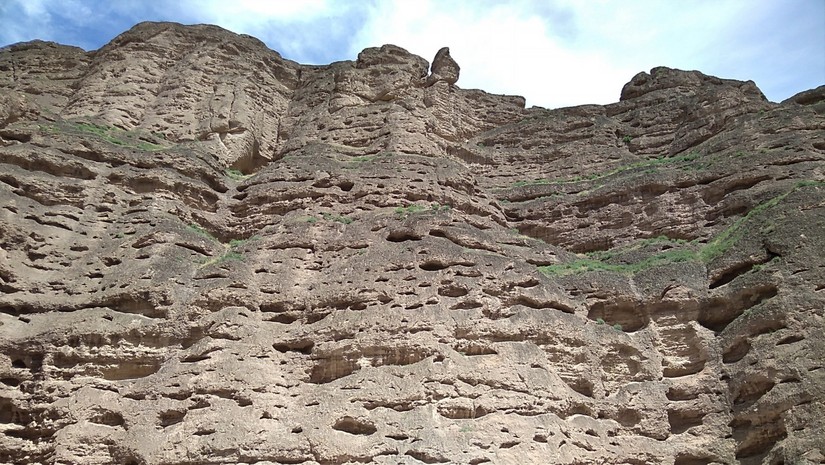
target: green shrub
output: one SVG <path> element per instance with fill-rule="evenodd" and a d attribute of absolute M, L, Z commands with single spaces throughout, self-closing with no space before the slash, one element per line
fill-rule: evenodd
<path fill-rule="evenodd" d="M 345 224 L 351 224 L 355 220 L 347 216 L 336 215 L 328 213 L 322 213 L 322 217 L 326 220 L 333 221 Z"/>
<path fill-rule="evenodd" d="M 398 207 L 395 209 L 395 213 L 400 216 L 406 216 L 415 213 L 423 212 L 429 209 L 426 206 L 414 204 L 404 207 Z"/>
<path fill-rule="evenodd" d="M 512 187 L 520 187 L 538 185 L 575 183 L 585 181 L 591 181 L 604 178 L 627 171 L 642 169 L 646 171 L 654 169 L 658 166 L 665 165 L 691 162 L 700 157 L 700 153 L 693 153 L 672 157 L 659 157 L 654 159 L 644 160 L 626 165 L 620 166 L 604 172 L 577 176 L 571 178 L 555 180 L 542 179 L 538 179 L 530 181 L 518 181 L 513 183 Z"/>
<path fill-rule="evenodd" d="M 245 174 L 239 170 L 230 168 L 225 171 L 225 173 L 229 178 L 237 181 L 245 179 L 249 177 L 250 176 Z"/>
<path fill-rule="evenodd" d="M 145 151 L 156 151 L 168 148 L 142 139 L 140 138 L 148 136 L 144 133 L 143 137 L 139 132 L 133 131 L 127 131 L 119 128 L 84 122 L 78 122 L 72 123 L 67 128 L 68 132 L 76 132 L 90 134 L 94 135 L 102 139 L 111 144 L 129 148 L 136 148 Z M 56 126 L 51 127 L 56 130 L 51 132 L 56 132 L 60 129 Z M 153 137 L 155 133 L 150 133 Z"/>
<path fill-rule="evenodd" d="M 214 241 L 218 241 L 215 237 L 205 229 L 199 225 L 192 223 L 187 226 L 187 228 L 208 239 Z"/>

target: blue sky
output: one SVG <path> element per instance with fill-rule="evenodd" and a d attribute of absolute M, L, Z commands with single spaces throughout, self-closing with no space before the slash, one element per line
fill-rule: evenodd
<path fill-rule="evenodd" d="M 779 102 L 800 91 L 825 84 L 825 0 L 356 0 L 352 1 L 332 0 L 176 0 L 0 0 L 0 45 L 35 39 L 49 40 L 94 50 L 141 20 L 216 24 L 235 32 L 253 35 L 287 58 L 303 63 L 320 64 L 355 58 L 361 49 L 392 42 L 430 60 L 441 46 L 448 46 L 462 69 L 459 87 L 526 96 L 528 104 L 551 108 L 589 103 L 617 102 L 622 85 L 638 72 L 661 66 L 697 70 L 720 77 L 755 81 L 770 100 Z"/>

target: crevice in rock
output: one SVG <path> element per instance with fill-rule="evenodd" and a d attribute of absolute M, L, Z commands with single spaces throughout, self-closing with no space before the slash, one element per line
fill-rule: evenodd
<path fill-rule="evenodd" d="M 671 434 L 681 434 L 693 427 L 701 425 L 706 414 L 706 413 L 693 408 L 684 409 L 672 408 L 667 411 L 668 420 L 670 427 Z"/>
<path fill-rule="evenodd" d="M 733 432 L 733 436 L 737 443 L 735 454 L 736 459 L 743 465 L 755 465 L 762 464 L 769 451 L 780 441 L 787 437 L 787 431 L 785 427 L 784 422 L 781 418 L 777 418 L 772 421 L 764 424 L 754 425 L 748 420 L 742 420 L 734 419 L 731 425 Z"/>
<path fill-rule="evenodd" d="M 440 454 L 416 450 L 410 450 L 405 453 L 405 455 L 409 456 L 419 461 L 427 464 L 444 463 L 448 463 L 451 461 Z"/>
<path fill-rule="evenodd" d="M 370 421 L 349 416 L 345 416 L 337 420 L 332 427 L 333 429 L 355 435 L 371 435 L 377 432 L 377 429 L 374 424 Z"/>
<path fill-rule="evenodd" d="M 403 230 L 396 230 L 391 232 L 390 232 L 386 238 L 387 241 L 392 242 L 421 241 L 421 236 L 411 231 Z"/>
<path fill-rule="evenodd" d="M 760 260 L 752 261 L 747 261 L 733 265 L 725 270 L 709 283 L 709 289 L 715 289 L 731 282 L 738 277 L 751 271 L 755 267 L 767 263 L 780 255 L 767 251 L 767 255 Z"/>
<path fill-rule="evenodd" d="M 508 299 L 505 303 L 506 306 L 520 305 L 534 309 L 548 309 L 557 310 L 569 314 L 574 314 L 575 310 L 567 305 L 553 301 L 542 301 L 537 298 L 525 295 L 519 295 L 511 299 Z"/>
<path fill-rule="evenodd" d="M 747 355 L 751 348 L 750 342 L 746 339 L 743 339 L 729 346 L 723 353 L 723 363 L 729 364 L 738 362 Z"/>
<path fill-rule="evenodd" d="M 282 353 L 291 352 L 296 352 L 305 355 L 310 355 L 314 346 L 314 342 L 308 339 L 303 339 L 294 341 L 278 343 L 273 344 L 273 348 L 278 351 Z"/>
<path fill-rule="evenodd" d="M 750 405 L 754 403 L 774 387 L 776 383 L 762 374 L 756 373 L 739 380 L 738 392 L 734 392 L 734 396 L 733 403 L 735 406 Z"/>
<path fill-rule="evenodd" d="M 747 310 L 759 304 L 776 296 L 778 292 L 778 288 L 773 284 L 765 284 L 744 289 L 728 297 L 716 297 L 700 307 L 700 311 L 697 320 L 702 326 L 718 333 L 723 331 L 727 326 Z"/>
<path fill-rule="evenodd" d="M 674 465 L 709 465 L 716 462 L 713 458 L 687 453 L 680 453 L 675 457 Z"/>
<path fill-rule="evenodd" d="M 186 410 L 164 410 L 158 414 L 158 421 L 161 427 L 164 428 L 180 423 L 186 415 Z"/>

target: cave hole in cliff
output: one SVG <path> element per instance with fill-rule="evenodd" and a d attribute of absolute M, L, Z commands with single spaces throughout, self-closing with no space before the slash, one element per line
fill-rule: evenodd
<path fill-rule="evenodd" d="M 481 342 L 464 340 L 456 343 L 454 346 L 454 350 L 466 356 L 471 356 L 490 355 L 499 354 L 496 350 L 489 345 Z"/>
<path fill-rule="evenodd" d="M 317 360 L 310 373 L 309 382 L 315 384 L 324 384 L 349 375 L 361 369 L 357 361 L 341 355 L 333 355 Z"/>
<path fill-rule="evenodd" d="M 5 377 L 1 379 L 0 378 L 0 383 L 10 387 L 18 387 L 21 382 L 21 380 L 17 378 L 11 377 Z"/>
<path fill-rule="evenodd" d="M 766 250 L 766 255 L 762 259 L 756 260 L 749 260 L 731 265 L 725 269 L 716 272 L 709 285 L 709 289 L 714 289 L 725 285 L 731 282 L 738 277 L 743 275 L 751 271 L 758 265 L 762 265 L 769 262 L 780 255 Z"/>
<path fill-rule="evenodd" d="M 268 318 L 264 318 L 264 321 L 268 321 L 283 324 L 291 324 L 298 320 L 299 318 L 297 315 L 287 314 L 277 314 L 273 316 Z"/>
<path fill-rule="evenodd" d="M 374 424 L 366 420 L 354 418 L 350 416 L 346 416 L 334 422 L 333 429 L 355 435 L 371 435 L 377 432 L 377 429 Z"/>
<path fill-rule="evenodd" d="M 12 367 L 19 369 L 27 369 L 34 373 L 40 372 L 43 367 L 43 355 L 21 355 L 17 357 L 12 359 Z"/>
<path fill-rule="evenodd" d="M 667 412 L 668 420 L 672 434 L 680 434 L 685 432 L 690 428 L 701 425 L 704 417 L 706 413 L 693 409 L 669 409 Z"/>
<path fill-rule="evenodd" d="M 378 367 L 386 365 L 407 365 L 416 363 L 434 354 L 434 350 L 422 347 L 411 347 L 401 346 L 397 347 L 377 346 L 362 346 L 357 354 L 335 352 L 321 356 L 317 355 L 316 363 L 310 371 L 310 382 L 316 384 L 324 384 L 349 375 L 361 369 L 362 366 L 369 366 Z"/>
<path fill-rule="evenodd" d="M 161 308 L 153 303 L 149 297 L 149 291 L 144 291 L 141 295 L 121 294 L 99 304 L 100 307 L 108 307 L 117 312 L 124 313 L 141 315 L 150 318 L 164 318 L 168 315 L 166 309 Z"/>
<path fill-rule="evenodd" d="M 750 343 L 747 339 L 743 339 L 733 344 L 729 347 L 723 352 L 723 363 L 729 364 L 737 362 L 746 356 L 749 351 L 750 351 L 751 347 Z"/>
<path fill-rule="evenodd" d="M 419 268 L 425 271 L 438 271 L 443 270 L 450 267 L 450 264 L 444 262 L 436 259 L 433 259 L 420 263 Z"/>
<path fill-rule="evenodd" d="M 182 422 L 184 417 L 186 416 L 186 410 L 165 410 L 165 411 L 158 413 L 158 421 L 160 422 L 160 426 L 163 428 Z"/>
<path fill-rule="evenodd" d="M 2 313 L 13 316 L 19 316 L 21 312 L 14 306 L 10 305 L 3 305 L 1 306 L 0 307 L 0 313 Z"/>
<path fill-rule="evenodd" d="M 773 388 L 776 383 L 765 375 L 761 373 L 756 373 L 744 379 L 740 380 L 739 390 L 733 401 L 734 405 L 740 405 L 745 404 L 749 405 L 755 402 Z"/>
<path fill-rule="evenodd" d="M 741 465 L 755 465 L 762 464 L 764 459 L 776 444 L 787 437 L 787 431 L 783 418 L 776 418 L 772 421 L 756 425 L 749 420 L 734 418 L 730 425 L 733 431 L 733 435 L 734 439 L 737 443 L 735 457 Z"/>
<path fill-rule="evenodd" d="M 641 415 L 638 410 L 628 408 L 624 408 L 618 410 L 615 420 L 619 422 L 620 424 L 626 428 L 631 428 L 637 425 L 642 419 Z"/>
<path fill-rule="evenodd" d="M 448 281 L 443 285 L 439 287 L 437 291 L 438 295 L 445 297 L 451 297 L 453 298 L 462 297 L 468 294 L 468 289 L 464 286 L 458 285 Z"/>
<path fill-rule="evenodd" d="M 252 141 L 251 146 L 246 149 L 243 154 L 230 165 L 229 169 L 240 171 L 243 175 L 252 175 L 272 160 L 261 155 L 260 150 L 260 145 L 257 137 L 252 137 Z M 226 144 L 226 138 L 228 138 L 233 142 L 236 140 L 233 133 L 227 137 L 225 133 L 221 133 L 221 138 Z M 242 138 L 246 134 L 241 134 Z"/>
<path fill-rule="evenodd" d="M 593 382 L 585 378 L 576 378 L 568 379 L 567 377 L 563 377 L 563 381 L 573 390 L 578 393 L 587 397 L 592 398 L 594 397 L 594 386 Z"/>
<path fill-rule="evenodd" d="M 123 426 L 125 422 L 123 416 L 119 413 L 104 409 L 98 409 L 98 411 L 92 416 L 89 419 L 90 422 L 102 425 L 111 426 Z"/>
<path fill-rule="evenodd" d="M 306 339 L 304 340 L 300 340 L 273 344 L 273 348 L 278 351 L 282 353 L 291 352 L 296 352 L 305 355 L 310 355 L 314 346 L 314 342 L 310 340 Z"/>
<path fill-rule="evenodd" d="M 390 232 L 386 238 L 387 241 L 392 242 L 396 242 L 417 241 L 421 240 L 421 236 L 410 230 L 395 230 Z"/>
<path fill-rule="evenodd" d="M 673 385 L 669 387 L 666 393 L 666 398 L 671 401 L 679 401 L 692 400 L 697 399 L 700 395 L 695 391 L 696 387 L 692 384 L 688 384 L 686 385 Z"/>
<path fill-rule="evenodd" d="M 700 325 L 717 333 L 721 332 L 732 322 L 747 310 L 776 296 L 778 292 L 777 286 L 771 283 L 743 289 L 733 295 L 713 298 L 706 304 L 701 306 L 697 320 Z"/>
<path fill-rule="evenodd" d="M 692 454 L 688 453 L 681 453 L 675 457 L 674 465 L 708 465 L 716 461 L 711 458 Z"/>
<path fill-rule="evenodd" d="M 783 338 L 776 343 L 777 346 L 782 345 L 792 344 L 798 342 L 799 342 L 805 339 L 805 337 L 799 334 L 793 334 Z"/>
<path fill-rule="evenodd" d="M 145 359 L 125 362 L 114 365 L 105 366 L 100 368 L 100 374 L 105 380 L 116 381 L 141 378 L 152 375 L 160 369 L 161 365 L 160 360 Z"/>
<path fill-rule="evenodd" d="M 600 322 L 611 326 L 616 325 L 620 325 L 623 332 L 634 332 L 640 330 L 648 325 L 648 317 L 642 306 L 635 302 L 623 300 L 617 300 L 615 301 L 601 301 L 593 303 L 588 310 L 588 318 L 594 321 Z"/>

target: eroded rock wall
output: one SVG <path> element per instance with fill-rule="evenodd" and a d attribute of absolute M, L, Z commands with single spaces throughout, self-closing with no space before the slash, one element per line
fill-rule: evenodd
<path fill-rule="evenodd" d="M 558 109 L 524 108 L 524 99 L 457 88 L 459 64 L 443 49 L 432 65 L 396 46 L 365 49 L 356 60 L 311 67 L 287 61 L 255 39 L 208 26 L 142 23 L 94 53 L 43 42 L 13 45 L 0 54 L 0 463 L 98 464 L 591 463 L 668 465 L 822 463 L 823 455 L 825 233 L 825 91 L 816 88 L 779 104 L 768 102 L 754 84 L 660 67 L 632 78 L 616 104 Z"/>

